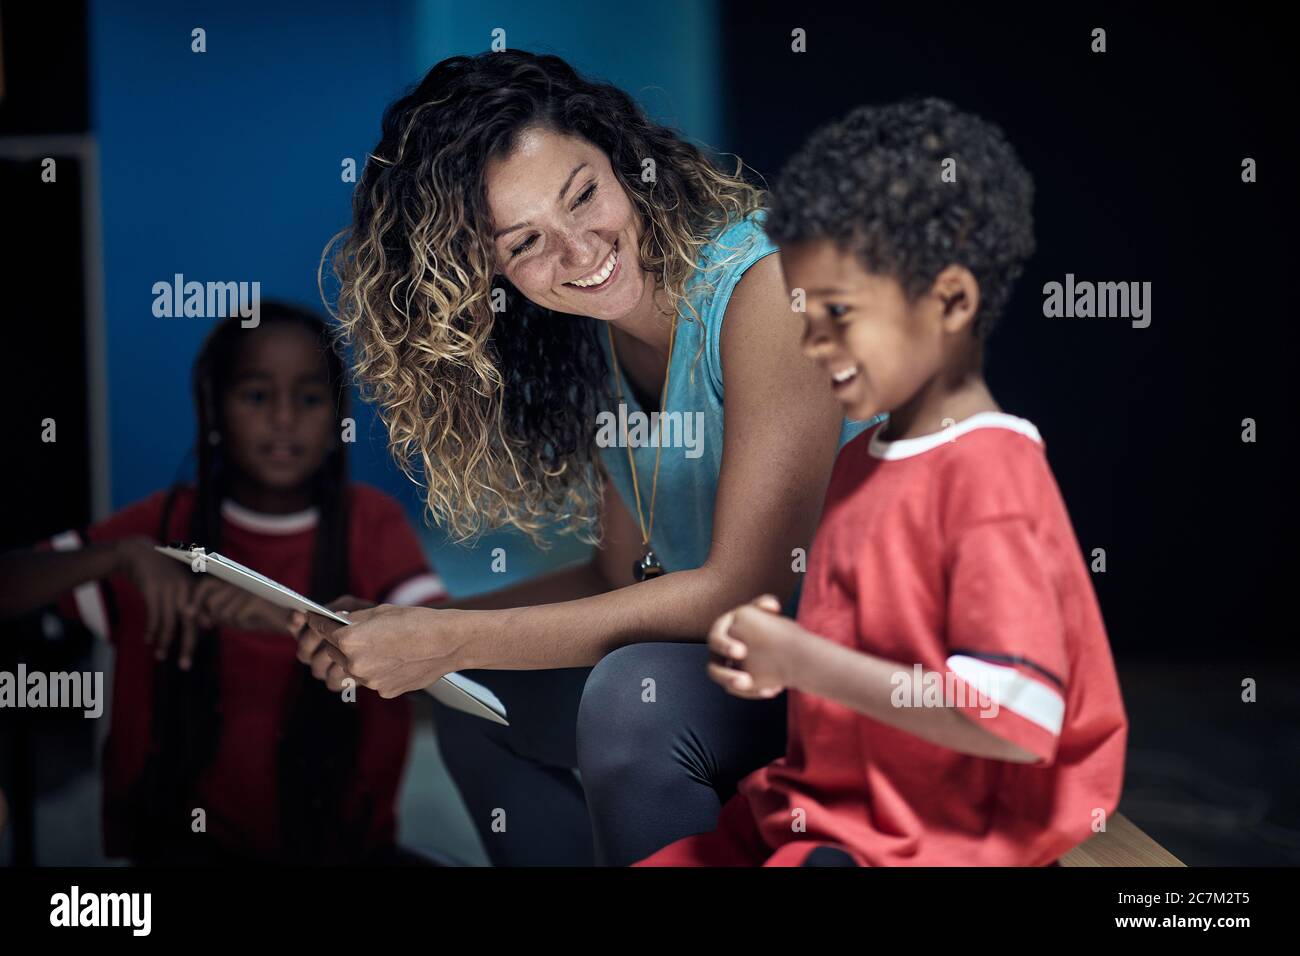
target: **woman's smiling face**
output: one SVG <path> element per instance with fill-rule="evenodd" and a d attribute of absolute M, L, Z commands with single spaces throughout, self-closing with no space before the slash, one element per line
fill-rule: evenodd
<path fill-rule="evenodd" d="M 639 217 L 601 149 L 582 139 L 538 127 L 523 131 L 511 155 L 490 161 L 485 171 L 488 203 L 492 216 L 497 269 L 529 300 L 553 311 L 612 321 L 626 317 L 640 305 L 650 283 L 638 259 Z"/>

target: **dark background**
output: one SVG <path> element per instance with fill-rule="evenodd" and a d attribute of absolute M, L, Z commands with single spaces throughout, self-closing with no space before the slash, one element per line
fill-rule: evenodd
<path fill-rule="evenodd" d="M 1240 3 L 1214 18 L 1092 3 L 1075 11 L 1048 5 L 990 12 L 989 5 L 858 5 L 842 13 L 820 4 L 760 3 L 724 2 L 727 147 L 773 183 L 782 165 L 813 130 L 863 103 L 883 103 L 914 95 L 940 96 L 1001 126 L 1036 181 L 1036 252 L 987 351 L 988 382 L 1003 408 L 1038 424 L 1085 556 L 1104 547 L 1107 571 L 1093 576 L 1119 667 L 1131 723 L 1129 763 L 1123 810 L 1188 862 L 1296 862 L 1300 848 L 1300 713 L 1296 675 L 1294 590 L 1298 525 L 1292 450 L 1296 441 L 1295 334 L 1296 70 L 1290 35 L 1264 7 Z M 1042 287 L 1068 273 L 1078 280 L 1152 282 L 1151 326 L 1133 329 L 1128 319 L 1044 318 Z M 808 53 L 791 53 L 790 31 L 805 29 Z M 1090 52 L 1094 27 L 1106 29 L 1107 52 Z M 1257 681 L 1258 703 L 1241 702 L 1243 679 Z M 1240 180 L 1245 156 L 1257 161 L 1257 183 Z M 1241 441 L 1244 418 L 1257 421 L 1256 443 Z"/>
<path fill-rule="evenodd" d="M 1089 3 L 1084 12 L 928 5 L 912 13 L 900 8 L 722 1 L 717 10 L 724 148 L 770 179 L 810 132 L 861 103 L 936 94 L 1000 124 L 1036 180 L 1036 252 L 988 349 L 988 379 L 1003 408 L 1038 424 L 1085 554 L 1104 547 L 1108 571 L 1094 575 L 1132 723 L 1123 812 L 1189 864 L 1300 862 L 1300 699 L 1292 601 L 1298 524 L 1290 465 L 1296 436 L 1294 262 L 1296 69 L 1289 35 L 1267 7 L 1239 4 L 1215 19 Z M 56 209 L 21 163 L 0 161 L 7 374 L 0 377 L 3 408 L 55 410 L 59 445 L 29 454 L 28 420 L 7 416 L 2 547 L 84 522 L 90 515 L 78 191 L 66 190 Z M 7 88 L 0 135 L 85 132 L 89 122 L 85 9 L 64 6 L 56 30 L 29 5 L 1 2 Z M 0 772 L 12 801 L 42 799 L 94 759 L 86 722 L 47 713 L 40 743 L 28 733 L 0 733 Z M 1126 319 L 1043 318 L 1041 286 L 1068 274 L 1090 281 L 1151 281 L 1153 312 L 1150 328 L 1134 329 Z M 0 650 L 0 670 L 38 647 L 50 670 L 87 642 L 58 649 L 32 629 Z M 790 52 L 790 30 L 807 30 L 808 53 Z M 1107 53 L 1090 53 L 1092 28 L 1107 29 Z M 1241 160 L 1258 162 L 1258 183 L 1241 183 Z M 1257 421 L 1257 442 L 1241 442 L 1243 418 Z M 60 182 L 79 178 L 77 164 L 60 159 Z M 1259 701 L 1242 703 L 1241 684 L 1255 679 Z M 365 100 L 365 129 L 377 123 L 378 101 Z M 41 29 L 23 30 L 28 17 L 45 21 Z"/>
<path fill-rule="evenodd" d="M 9 450 L 2 473 L 8 506 L 0 530 L 0 548 L 28 544 L 54 527 L 83 527 L 91 517 L 85 352 L 81 190 L 84 176 L 78 159 L 58 149 L 39 151 L 56 159 L 59 189 L 41 182 L 41 158 L 0 156 L 0 197 L 4 227 L 0 241 L 4 296 L 3 313 L 9 369 L 0 379 L 0 407 L 14 411 L 36 409 L 57 422 L 57 440 L 32 453 L 32 418 L 10 413 L 3 428 Z M 0 136 L 32 137 L 84 133 L 88 127 L 86 18 L 82 4 L 66 4 L 52 28 L 52 15 L 31 4 L 0 3 L 0 52 L 5 86 L 0 104 Z M 29 42 L 34 35 L 50 37 L 46 42 Z"/>
<path fill-rule="evenodd" d="M 1296 436 L 1292 373 L 1296 315 L 1286 281 L 1294 269 L 1297 137 L 1289 106 L 1296 91 L 1294 61 L 1283 48 L 1284 35 L 1262 18 L 1174 22 L 1095 8 L 1085 15 L 1042 12 L 1010 15 L 864 12 L 839 16 L 792 12 L 792 4 L 729 4 L 728 146 L 769 179 L 814 129 L 864 102 L 888 102 L 912 95 L 938 95 L 1001 125 L 1036 181 L 1036 252 L 988 349 L 988 377 L 1002 406 L 1039 424 L 1085 551 L 1105 547 L 1108 570 L 1095 578 L 1116 650 L 1126 655 L 1281 649 L 1282 583 L 1296 571 L 1296 503 L 1283 462 Z M 1152 281 L 1152 323 L 1138 330 L 1122 319 L 1044 318 L 1041 288 L 1069 272 L 1079 280 Z M 808 30 L 809 54 L 789 53 L 789 28 Z M 1092 27 L 1107 28 L 1108 53 L 1089 53 Z M 1256 158 L 1259 182 L 1241 182 L 1241 159 Z M 1258 442 L 1243 444 L 1241 420 L 1257 420 Z"/>

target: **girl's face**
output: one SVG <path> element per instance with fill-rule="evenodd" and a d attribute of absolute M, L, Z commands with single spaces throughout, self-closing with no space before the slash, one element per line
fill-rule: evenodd
<path fill-rule="evenodd" d="M 262 491 L 288 492 L 305 489 L 325 461 L 336 439 L 336 414 L 327 363 L 318 340 L 308 329 L 290 324 L 273 324 L 250 330 L 236 360 L 230 384 L 221 398 L 225 428 L 221 439 L 240 477 Z"/>
<path fill-rule="evenodd" d="M 524 130 L 514 151 L 507 158 L 490 161 L 485 171 L 488 201 L 492 216 L 497 269 L 529 300 L 553 311 L 611 321 L 626 317 L 636 309 L 647 294 L 653 295 L 653 284 L 638 261 L 639 217 L 613 172 L 605 152 L 585 140 L 542 129 Z"/>

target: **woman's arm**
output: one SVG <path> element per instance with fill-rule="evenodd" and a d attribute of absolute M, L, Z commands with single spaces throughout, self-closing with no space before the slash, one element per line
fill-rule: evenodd
<path fill-rule="evenodd" d="M 641 557 L 641 537 L 626 506 L 609 477 L 604 475 L 602 537 L 595 553 L 588 561 L 482 595 L 440 606 L 438 613 L 457 610 L 484 611 L 574 601 L 635 583 L 632 566 Z M 341 691 L 350 674 L 346 667 L 347 661 L 333 645 L 331 635 L 337 628 L 326 621 L 312 619 L 312 626 L 304 631 L 305 618 L 289 627 L 299 640 L 298 658 L 334 691 Z M 331 609 L 347 611 L 355 621 L 363 618 L 355 612 L 375 607 L 374 603 L 347 596 L 330 603 Z M 418 627 L 428 626 L 427 618 L 414 621 Z"/>
<path fill-rule="evenodd" d="M 443 607 L 468 610 L 487 610 L 520 607 L 576 600 L 601 594 L 634 583 L 631 567 L 641 554 L 641 541 L 638 529 L 611 480 L 604 476 L 603 534 L 592 559 L 494 591 L 451 603 Z"/>
<path fill-rule="evenodd" d="M 508 626 L 492 634 L 485 628 L 465 650 L 479 666 L 513 668 L 591 665 L 617 646 L 642 640 L 702 640 L 718 614 L 765 591 L 786 598 L 793 590 L 792 550 L 811 543 L 838 444 L 843 415 L 820 368 L 801 355 L 801 318 L 791 311 L 777 256 L 771 254 L 750 267 L 739 282 L 727 307 L 721 343 L 726 388 L 724 442 L 710 554 L 701 568 L 670 573 L 611 594 L 513 613 L 499 622 Z M 660 498 L 657 508 L 672 508 L 672 501 Z"/>
<path fill-rule="evenodd" d="M 488 592 L 441 604 L 439 609 L 488 610 L 522 607 L 574 600 L 601 594 L 635 582 L 631 567 L 641 555 L 640 536 L 621 497 L 606 475 L 604 481 L 603 537 L 590 559 Z M 329 603 L 331 609 L 351 612 L 376 607 L 375 603 L 346 595 Z M 312 648 L 307 657 L 315 656 L 317 648 Z"/>
<path fill-rule="evenodd" d="M 605 592 L 610 589 L 597 570 L 597 561 L 593 558 L 492 591 L 445 603 L 442 608 L 469 610 L 491 610 L 525 606 L 553 601 L 575 600 Z"/>
<path fill-rule="evenodd" d="M 809 544 L 817 521 L 838 442 L 843 417 L 819 368 L 801 354 L 802 325 L 789 306 L 777 256 L 768 256 L 746 271 L 729 302 L 722 337 L 722 357 L 726 380 L 724 445 L 710 554 L 701 568 L 674 572 L 618 590 L 546 605 L 494 610 L 379 608 L 350 615 L 356 623 L 333 636 L 355 678 L 389 696 L 423 687 L 448 671 L 470 668 L 527 669 L 593 665 L 618 646 L 643 640 L 700 641 L 720 613 L 765 591 L 787 596 L 793 587 L 792 550 Z M 672 501 L 661 499 L 657 507 L 672 508 Z"/>

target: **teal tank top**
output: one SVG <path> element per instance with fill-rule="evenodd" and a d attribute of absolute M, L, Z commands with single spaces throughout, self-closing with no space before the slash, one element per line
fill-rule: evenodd
<path fill-rule="evenodd" d="M 662 448 L 651 546 L 667 573 L 701 567 L 710 550 L 724 435 L 724 382 L 721 355 L 721 331 L 730 296 L 745 271 L 758 260 L 778 251 L 761 228 L 766 213 L 762 209 L 728 225 L 701 248 L 699 266 L 684 290 L 703 322 L 696 320 L 683 302 L 679 307 L 676 336 L 671 356 L 669 389 L 665 399 Z M 625 382 L 626 420 L 647 522 L 658 432 Z M 601 460 L 636 522 L 636 502 L 618 408 L 598 416 Z M 845 420 L 840 439 L 840 447 L 874 423 Z M 608 359 L 608 339 L 603 329 L 598 337 Z M 611 366 L 610 395 L 617 396 Z"/>

